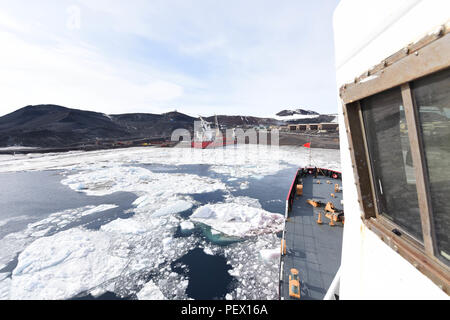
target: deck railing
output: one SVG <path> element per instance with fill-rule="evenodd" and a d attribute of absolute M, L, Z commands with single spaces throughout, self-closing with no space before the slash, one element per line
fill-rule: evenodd
<path fill-rule="evenodd" d="M 298 181 L 299 176 L 303 170 L 303 169 L 299 168 L 294 178 L 290 188 L 289 192 L 287 196 L 286 203 L 286 215 L 285 217 L 287 220 L 289 212 L 291 212 L 296 190 L 295 187 Z"/>

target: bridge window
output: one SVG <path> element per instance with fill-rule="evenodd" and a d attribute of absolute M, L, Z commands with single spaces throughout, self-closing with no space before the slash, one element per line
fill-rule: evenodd
<path fill-rule="evenodd" d="M 344 115 L 359 202 L 365 225 L 383 241 L 446 292 L 450 294 L 450 92 L 450 28 L 444 28 L 440 34 L 429 34 L 419 41 L 390 56 L 350 83 L 343 85 L 340 92 L 344 107 Z"/>
<path fill-rule="evenodd" d="M 429 182 L 432 212 L 432 222 L 436 239 L 439 257 L 448 263 L 450 260 L 450 242 L 449 238 L 450 226 L 450 90 L 450 69 L 446 70 L 432 75 L 416 81 L 412 83 L 412 90 L 415 102 L 419 112 L 419 120 Z"/>
<path fill-rule="evenodd" d="M 361 101 L 361 107 L 366 131 L 367 141 L 371 163 L 379 213 L 383 215 L 400 226 L 417 239 L 422 240 L 422 230 L 414 170 L 411 155 L 411 150 L 408 137 L 408 131 L 400 88 L 398 87 L 382 93 L 372 96 Z"/>

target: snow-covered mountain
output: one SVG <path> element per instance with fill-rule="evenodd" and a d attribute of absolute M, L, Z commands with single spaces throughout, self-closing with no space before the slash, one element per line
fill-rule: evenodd
<path fill-rule="evenodd" d="M 297 109 L 295 110 L 283 110 L 276 114 L 276 116 L 282 117 L 298 115 L 305 115 L 305 116 L 309 115 L 313 116 L 314 115 L 320 115 L 317 112 L 308 110 L 301 109 Z"/>
<path fill-rule="evenodd" d="M 329 115 L 322 115 L 314 111 L 301 109 L 297 109 L 293 110 L 283 110 L 276 114 L 275 120 L 284 121 L 290 123 L 294 122 L 297 123 L 310 123 L 333 122 L 337 122 L 337 114 Z"/>

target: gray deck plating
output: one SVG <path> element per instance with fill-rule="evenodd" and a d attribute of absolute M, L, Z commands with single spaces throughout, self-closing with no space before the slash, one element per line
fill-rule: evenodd
<path fill-rule="evenodd" d="M 309 199 L 316 199 L 324 203 L 332 202 L 336 208 L 342 210 L 342 192 L 335 193 L 336 198 L 331 197 L 336 183 L 342 186 L 341 180 L 334 180 L 328 177 L 318 176 L 320 177 L 308 176 L 303 178 L 303 196 L 296 196 L 286 226 L 285 233 L 287 253 L 282 259 L 282 278 L 280 282 L 280 298 L 290 301 L 289 292 L 289 274 L 292 267 L 299 271 L 302 300 L 323 299 L 340 265 L 343 230 L 343 224 L 338 222 L 334 227 L 328 226 L 329 220 L 322 214 L 323 225 L 317 224 L 318 212 L 324 212 L 324 207 L 314 208 L 305 201 Z M 314 183 L 318 180 L 322 181 L 321 184 Z M 327 179 L 333 184 L 326 184 Z"/>

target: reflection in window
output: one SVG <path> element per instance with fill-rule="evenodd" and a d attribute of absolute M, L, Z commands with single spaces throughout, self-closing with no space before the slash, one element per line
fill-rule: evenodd
<path fill-rule="evenodd" d="M 419 117 L 424 147 L 430 185 L 434 227 L 437 243 L 437 247 L 440 258 L 448 263 L 450 260 L 450 243 L 448 234 L 450 231 L 450 69 L 440 72 L 414 82 L 412 86 L 413 93 L 416 105 L 419 111 Z"/>
<path fill-rule="evenodd" d="M 360 101 L 363 114 L 369 152 L 371 162 L 379 212 L 416 238 L 421 241 L 423 240 L 414 169 L 413 167 L 407 127 L 400 88 L 395 88 L 373 96 Z"/>

